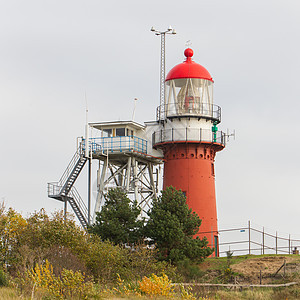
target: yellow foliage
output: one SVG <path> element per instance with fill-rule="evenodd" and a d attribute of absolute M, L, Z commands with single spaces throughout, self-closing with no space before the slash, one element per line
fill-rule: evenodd
<path fill-rule="evenodd" d="M 50 264 L 48 260 L 47 259 L 44 265 L 40 265 L 36 264 L 36 266 L 30 270 L 28 271 L 28 275 L 31 280 L 33 281 L 34 285 L 45 289 L 55 296 L 59 298 L 62 298 L 61 291 L 62 282 L 61 282 L 60 278 L 56 277 L 54 273 L 53 272 L 53 268 L 51 264 Z"/>
<path fill-rule="evenodd" d="M 0 246 L 0 252 L 1 260 L 7 262 L 10 251 L 15 244 L 17 244 L 18 237 L 21 236 L 27 225 L 27 221 L 18 213 L 11 208 L 10 207 L 6 213 L 4 213 L 4 209 L 3 206 L 0 210 L 0 233 L 1 231 L 0 238 L 1 239 Z"/>
<path fill-rule="evenodd" d="M 172 285 L 171 281 L 169 280 L 167 275 L 163 274 L 162 276 L 158 276 L 154 274 L 153 274 L 149 277 L 143 277 L 142 281 L 139 281 L 139 289 L 141 292 L 143 294 L 151 296 L 156 296 L 173 297 L 174 295 L 174 288 Z"/>
<path fill-rule="evenodd" d="M 46 259 L 45 264 L 41 265 L 36 264 L 35 268 L 33 268 L 27 272 L 28 277 L 32 280 L 33 284 L 41 288 L 47 290 L 51 294 L 57 298 L 60 299 L 68 298 L 73 299 L 73 297 L 80 297 L 80 299 L 86 299 L 87 297 L 88 291 L 92 289 L 92 283 L 90 282 L 85 283 L 85 275 L 78 271 L 74 272 L 75 271 L 63 269 L 60 276 L 55 276 L 52 265 Z"/>
<path fill-rule="evenodd" d="M 118 288 L 113 288 L 113 291 L 116 292 L 121 295 L 124 296 L 124 295 L 129 297 L 130 296 L 141 296 L 141 294 L 133 285 L 129 283 L 125 284 L 124 279 L 123 281 L 118 273 L 117 275 L 118 279 L 117 277 Z M 106 293 L 111 291 L 107 290 L 106 289 Z"/>
<path fill-rule="evenodd" d="M 180 288 L 181 299 L 190 300 L 194 300 L 198 299 L 192 294 L 192 289 L 189 285 L 186 289 L 181 283 Z M 204 298 L 202 299 L 204 300 Z"/>

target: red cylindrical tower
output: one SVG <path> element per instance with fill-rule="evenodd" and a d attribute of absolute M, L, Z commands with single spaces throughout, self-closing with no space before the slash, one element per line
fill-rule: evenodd
<path fill-rule="evenodd" d="M 225 147 L 225 133 L 218 131 L 217 125 L 221 120 L 221 108 L 213 103 L 213 81 L 211 76 L 205 68 L 192 60 L 193 50 L 189 48 L 184 51 L 186 57 L 185 61 L 171 69 L 166 78 L 166 100 L 163 109 L 165 117 L 158 130 L 153 135 L 153 144 L 155 148 L 162 149 L 164 154 L 164 174 L 163 187 L 172 186 L 183 191 L 186 196 L 189 207 L 198 214 L 202 221 L 200 232 L 196 235 L 202 238 L 206 236 L 210 246 L 215 247 L 215 255 L 218 256 L 218 232 L 215 187 L 214 159 L 216 153 Z"/>

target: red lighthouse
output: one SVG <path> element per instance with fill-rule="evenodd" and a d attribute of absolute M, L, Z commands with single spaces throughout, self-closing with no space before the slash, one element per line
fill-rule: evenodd
<path fill-rule="evenodd" d="M 215 179 L 214 164 L 216 152 L 223 150 L 225 146 L 225 133 L 218 131 L 217 125 L 221 120 L 221 108 L 213 103 L 213 80 L 209 72 L 202 66 L 192 60 L 193 50 L 189 48 L 183 52 L 186 58 L 184 62 L 177 65 L 170 70 L 166 78 L 166 93 L 165 102 L 159 111 L 163 110 L 163 120 L 160 120 L 159 130 L 155 131 L 153 135 L 153 142 L 154 148 L 163 150 L 164 160 L 164 172 L 163 187 L 172 186 L 183 191 L 186 196 L 188 206 L 199 215 L 202 220 L 200 231 L 205 233 L 196 234 L 201 238 L 206 236 L 210 245 L 215 248 L 215 255 L 218 256 L 218 232 L 215 187 Z"/>

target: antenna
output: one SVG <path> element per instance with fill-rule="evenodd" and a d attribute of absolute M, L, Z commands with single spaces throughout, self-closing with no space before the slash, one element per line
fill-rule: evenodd
<path fill-rule="evenodd" d="M 89 134 L 88 117 L 88 103 L 86 94 L 86 90 L 85 92 L 85 96 L 86 108 L 86 118 L 85 135 L 86 139 L 85 146 L 85 157 L 89 158 Z"/>
<path fill-rule="evenodd" d="M 134 98 L 134 105 L 132 117 L 132 121 L 134 121 L 136 108 L 136 103 L 138 99 L 139 98 Z"/>
<path fill-rule="evenodd" d="M 185 45 L 186 47 L 190 47 L 192 44 L 191 40 L 187 40 L 189 41 L 186 41 Z"/>
<path fill-rule="evenodd" d="M 172 35 L 176 34 L 176 30 L 174 29 L 170 26 L 167 30 L 163 31 L 159 31 L 157 30 L 152 26 L 150 30 L 151 31 L 155 33 L 157 35 L 161 37 L 161 55 L 160 76 L 160 96 L 159 117 L 159 121 L 164 121 L 165 117 L 165 35 L 168 34 L 172 34 Z"/>
<path fill-rule="evenodd" d="M 231 132 L 233 133 L 229 133 L 229 129 L 227 127 L 227 134 L 225 135 L 227 139 L 227 143 L 230 139 L 230 137 L 234 137 L 233 138 L 235 141 L 236 134 L 235 133 L 235 129 Z"/>

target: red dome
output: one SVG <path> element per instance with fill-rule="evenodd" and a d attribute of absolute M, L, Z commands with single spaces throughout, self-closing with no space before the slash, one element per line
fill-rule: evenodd
<path fill-rule="evenodd" d="M 186 59 L 184 62 L 177 65 L 171 69 L 167 75 L 166 80 L 167 81 L 174 79 L 185 78 L 198 78 L 208 80 L 213 82 L 213 80 L 210 74 L 204 67 L 199 64 L 194 62 L 191 58 L 193 55 L 193 50 L 189 48 L 187 48 L 184 52 Z"/>

